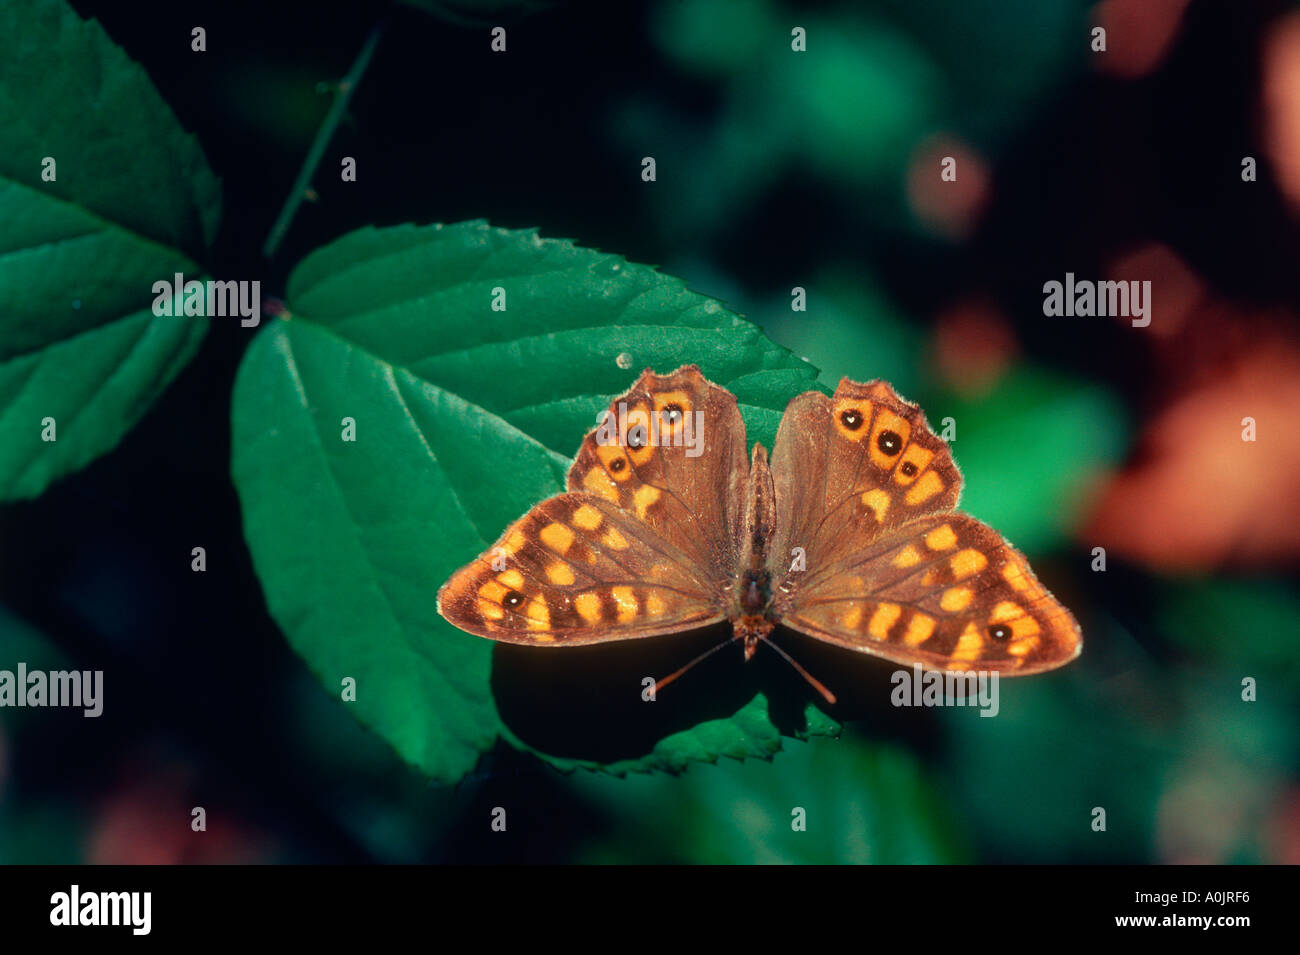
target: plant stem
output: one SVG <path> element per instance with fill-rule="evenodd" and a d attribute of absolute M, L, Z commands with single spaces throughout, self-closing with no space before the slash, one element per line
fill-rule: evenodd
<path fill-rule="evenodd" d="M 274 255 L 290 226 L 298 207 L 307 193 L 312 178 L 327 146 L 344 114 L 351 97 L 367 68 L 387 22 L 386 17 L 374 26 L 347 75 L 339 84 L 336 98 L 318 131 L 285 203 L 262 248 L 262 256 L 269 259 Z"/>

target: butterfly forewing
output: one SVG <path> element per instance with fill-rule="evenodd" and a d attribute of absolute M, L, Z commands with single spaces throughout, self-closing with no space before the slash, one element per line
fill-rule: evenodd
<path fill-rule="evenodd" d="M 568 476 L 569 492 L 541 502 L 507 530 L 493 547 L 451 577 L 439 593 L 438 612 L 461 629 L 502 641 L 536 645 L 570 645 L 642 637 L 693 628 L 724 619 L 736 552 L 746 470 L 744 429 L 733 395 L 706 380 L 693 365 L 669 375 L 643 374 L 628 393 L 610 403 L 610 418 L 586 436 Z"/>
<path fill-rule="evenodd" d="M 960 494 L 961 476 L 945 443 L 931 432 L 919 408 L 902 401 L 884 381 L 861 384 L 843 379 L 833 398 L 811 391 L 794 398 L 784 414 L 773 451 L 772 467 L 777 503 L 777 532 L 770 552 L 774 571 L 790 566 L 793 549 L 801 547 L 807 566 L 828 567 L 854 553 L 862 544 L 925 513 L 951 509 Z"/>
<path fill-rule="evenodd" d="M 568 490 L 593 494 L 622 510 L 672 544 L 707 571 L 720 585 L 730 580 L 735 571 L 740 526 L 743 520 L 748 458 L 744 426 L 735 397 L 725 389 L 707 381 L 696 367 L 690 364 L 662 377 L 646 370 L 628 393 L 611 402 L 606 423 L 588 434 L 568 475 Z"/>
<path fill-rule="evenodd" d="M 772 614 L 784 624 L 833 643 L 901 662 L 950 669 L 995 669 L 1009 673 L 1029 673 L 1058 666 L 1076 657 L 1082 644 L 1073 617 L 1036 580 L 1024 559 L 987 525 L 953 511 L 962 481 L 946 444 L 930 430 L 919 408 L 903 401 L 883 382 L 860 384 L 845 379 L 831 399 L 811 392 L 793 400 L 781 425 L 772 459 L 779 525 L 769 563 L 777 583 Z M 803 560 L 790 559 L 801 548 Z"/>

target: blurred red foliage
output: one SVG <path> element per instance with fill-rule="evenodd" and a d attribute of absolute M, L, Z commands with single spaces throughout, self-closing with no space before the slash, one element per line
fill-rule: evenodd
<path fill-rule="evenodd" d="M 1295 315 L 1249 309 L 1216 297 L 1169 249 L 1149 245 L 1116 263 L 1113 278 L 1151 277 L 1158 306 L 1147 332 L 1152 352 L 1151 398 L 1154 404 L 1131 461 L 1102 492 L 1079 538 L 1090 547 L 1100 544 L 1115 553 L 1161 570 L 1209 570 L 1222 567 L 1264 568 L 1300 562 L 1300 430 L 1294 417 L 1300 410 L 1300 353 Z M 1243 440 L 1247 418 L 1254 422 L 1255 441 Z"/>
<path fill-rule="evenodd" d="M 191 772 L 178 765 L 150 768 L 140 774 L 130 773 L 129 778 L 109 790 L 100 801 L 89 836 L 85 861 L 93 864 L 243 864 L 275 861 L 273 842 L 230 813 L 229 808 L 212 804 L 199 795 Z M 198 805 L 206 809 L 206 832 L 191 829 L 192 809 Z"/>

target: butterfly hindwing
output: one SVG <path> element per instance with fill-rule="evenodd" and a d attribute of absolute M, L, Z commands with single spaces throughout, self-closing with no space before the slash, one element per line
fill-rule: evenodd
<path fill-rule="evenodd" d="M 697 575 L 691 562 L 670 544 L 604 500 L 588 494 L 567 493 L 544 500 L 508 528 L 493 547 L 452 576 L 438 593 L 438 612 L 462 630 L 506 642 L 533 645 L 573 645 L 654 635 L 701 626 L 725 617 L 708 580 Z"/>
<path fill-rule="evenodd" d="M 782 623 L 835 644 L 907 664 L 920 663 L 927 668 L 957 670 L 982 669 L 1020 675 L 1053 668 L 1075 659 L 1081 648 L 1079 629 L 1070 613 L 1037 581 L 1024 558 L 991 528 L 964 514 L 931 514 L 879 535 L 851 558 L 830 566 L 810 566 L 806 574 L 791 574 L 790 589 L 778 611 Z"/>

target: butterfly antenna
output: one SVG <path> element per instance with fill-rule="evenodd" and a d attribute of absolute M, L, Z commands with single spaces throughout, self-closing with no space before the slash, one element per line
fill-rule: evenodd
<path fill-rule="evenodd" d="M 796 661 L 784 650 L 765 636 L 760 636 L 761 640 L 777 652 L 815 689 L 821 694 L 828 704 L 832 705 L 836 704 L 836 697 L 820 682 L 813 677 Z"/>
<path fill-rule="evenodd" d="M 724 647 L 732 643 L 737 638 L 733 636 L 714 647 L 704 652 L 670 675 L 656 682 L 654 689 L 656 696 L 661 689 L 681 676 L 693 667 L 709 657 Z"/>

